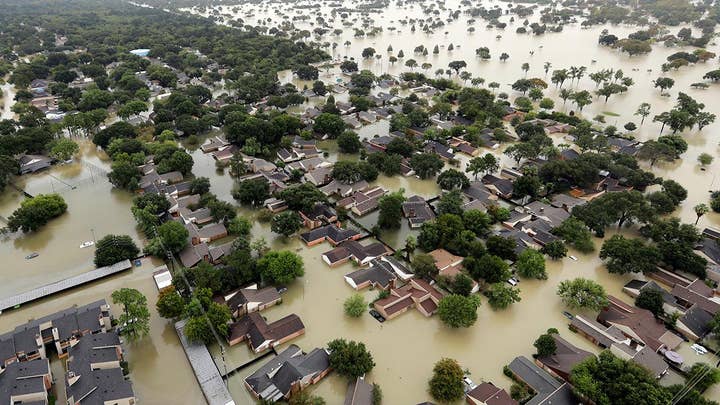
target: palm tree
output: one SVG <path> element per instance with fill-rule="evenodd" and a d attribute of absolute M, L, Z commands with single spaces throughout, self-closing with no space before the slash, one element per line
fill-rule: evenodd
<path fill-rule="evenodd" d="M 544 65 L 544 70 L 546 77 L 548 73 L 552 66 L 553 65 L 549 62 L 545 62 Z"/>
<path fill-rule="evenodd" d="M 700 218 L 705 214 L 709 212 L 709 208 L 706 204 L 702 203 L 697 205 L 693 208 L 697 216 L 695 223 L 695 225 L 697 225 L 699 221 Z"/>
<path fill-rule="evenodd" d="M 530 66 L 528 62 L 522 64 L 521 69 L 525 72 L 525 76 L 527 76 L 527 71 L 528 73 Z"/>

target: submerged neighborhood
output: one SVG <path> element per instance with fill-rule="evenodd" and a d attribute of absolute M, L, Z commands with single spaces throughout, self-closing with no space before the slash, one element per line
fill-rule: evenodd
<path fill-rule="evenodd" d="M 715 28 L 720 21 L 720 2 L 695 3 L 684 0 L 599 2 L 399 0 L 321 2 L 149 0 L 142 2 L 83 0 L 8 0 L 0 17 L 0 250 L 4 263 L 0 299 L 0 404 L 132 404 L 203 403 L 222 405 L 256 403 L 375 405 L 382 404 L 718 404 L 720 398 L 720 188 L 716 185 L 718 61 Z M 577 58 L 566 58 L 565 37 L 579 50 Z"/>

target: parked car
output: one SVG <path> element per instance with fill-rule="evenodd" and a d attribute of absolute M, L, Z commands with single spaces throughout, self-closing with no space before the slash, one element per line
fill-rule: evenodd
<path fill-rule="evenodd" d="M 515 286 L 519 284 L 519 280 L 517 278 L 513 277 L 510 278 L 506 281 L 513 286 Z"/>
<path fill-rule="evenodd" d="M 379 312 L 373 309 L 372 308 L 369 312 L 371 316 L 372 316 L 377 320 L 382 323 L 383 322 L 386 320 Z"/>

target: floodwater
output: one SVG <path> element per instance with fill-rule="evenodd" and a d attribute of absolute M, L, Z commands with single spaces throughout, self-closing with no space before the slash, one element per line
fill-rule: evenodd
<path fill-rule="evenodd" d="M 566 339 L 584 349 L 597 352 L 597 348 L 569 331 L 555 290 L 561 280 L 583 277 L 599 281 L 608 293 L 630 302 L 621 289 L 632 277 L 609 274 L 595 253 L 586 255 L 571 251 L 579 260 L 548 261 L 548 281 L 521 280 L 522 301 L 503 311 L 493 311 L 484 299 L 474 327 L 455 331 L 444 326 L 437 317 L 427 319 L 414 310 L 381 325 L 367 314 L 356 320 L 344 316 L 341 303 L 354 292 L 342 277 L 354 268 L 350 263 L 331 269 L 319 258 L 330 247 L 325 244 L 306 249 L 297 239 L 276 238 L 267 225 L 254 220 L 256 212 L 241 207 L 238 212 L 253 219 L 253 238 L 264 237 L 274 249 L 291 249 L 303 257 L 307 275 L 291 284 L 281 304 L 263 313 L 270 321 L 295 312 L 306 324 L 306 334 L 292 342 L 307 350 L 322 346 L 337 336 L 365 342 L 377 363 L 368 380 L 380 384 L 388 404 L 412 404 L 430 399 L 426 389 L 434 362 L 443 357 L 453 357 L 471 372 L 474 382 L 489 381 L 508 389 L 512 382 L 502 375 L 502 367 L 518 355 L 532 355 L 534 339 L 550 327 L 556 327 Z M 607 122 L 621 128 L 627 121 L 640 122 L 633 114 L 640 102 L 650 102 L 653 113 L 635 135 L 642 140 L 657 137 L 660 128 L 650 117 L 671 108 L 680 90 L 707 104 L 706 110 L 719 115 L 717 84 L 704 91 L 690 89 L 689 84 L 701 81 L 702 74 L 717 67 L 717 60 L 662 74 L 676 79 L 670 97 L 663 97 L 651 86 L 667 56 L 680 50 L 657 45 L 649 55 L 631 57 L 597 45 L 597 38 L 603 27 L 621 38 L 638 29 L 630 26 L 612 26 L 581 29 L 579 24 L 565 26 L 564 33 L 536 36 L 514 34 L 520 20 L 510 24 L 508 15 L 500 19 L 509 23 L 505 31 L 484 28 L 486 23 L 478 18 L 474 33 L 467 33 L 467 15 L 428 34 L 400 25 L 399 19 L 424 17 L 419 6 L 392 7 L 382 13 L 369 13 L 374 25 L 386 29 L 373 37 L 355 38 L 351 27 L 342 27 L 338 16 L 332 28 L 345 28 L 340 37 L 329 34 L 322 40 L 339 44 L 332 57 L 354 57 L 363 69 L 396 75 L 407 70 L 402 60 L 391 67 L 386 47 L 404 51 L 406 58 L 434 65 L 424 73 L 430 75 L 453 60 L 466 60 L 470 74 L 501 83 L 500 91 L 516 97 L 509 84 L 524 75 L 519 65 L 529 62 L 528 77 L 545 77 L 543 62 L 550 61 L 555 69 L 585 65 L 590 73 L 605 68 L 620 68 L 637 83 L 625 94 L 613 96 L 607 104 L 597 98 L 581 114 L 588 118 L 608 111 Z M 68 212 L 33 235 L 14 235 L 0 241 L 2 297 L 92 269 L 92 249 L 79 249 L 80 242 L 111 233 L 129 235 L 141 243 L 130 210 L 132 195 L 111 188 L 103 172 L 109 168 L 108 158 L 89 143 L 83 141 L 81 161 L 17 179 L 16 184 L 31 193 L 59 192 L 68 201 Z M 140 342 L 126 345 L 136 394 L 144 404 L 203 403 L 202 396 L 170 322 L 159 318 L 154 308 L 156 292 L 151 276 L 154 263 L 145 262 L 141 268 L 0 315 L 0 331 L 6 331 L 30 318 L 42 316 L 68 306 L 108 297 L 116 288 L 133 287 L 147 295 L 152 315 L 151 335 Z M 652 171 L 661 176 L 678 180 L 688 188 L 689 196 L 676 213 L 685 221 L 695 222 L 694 205 L 708 200 L 708 190 L 716 188 L 717 161 L 701 172 L 696 157 L 704 151 L 718 157 L 718 123 L 686 133 L 689 151 L 677 162 L 656 164 Z M 191 152 L 195 161 L 194 174 L 210 178 L 213 193 L 232 203 L 231 191 L 236 180 L 217 170 L 213 159 L 194 147 Z M 406 197 L 417 194 L 428 198 L 440 192 L 433 180 L 380 176 L 376 183 L 391 191 L 404 188 Z M 276 10 L 277 3 L 241 6 L 238 16 L 253 24 L 259 19 L 272 17 L 272 26 L 284 15 L 292 16 L 309 12 L 291 8 Z M 333 374 L 311 390 L 333 404 L 342 402 L 347 382 Z M 253 402 L 241 381 L 263 362 L 237 373 L 228 383 L 237 404 Z M 226 350 L 226 366 L 231 369 L 254 357 L 243 344 Z M 8 217 L 23 198 L 10 187 L 0 197 L 0 215 Z M 406 237 L 417 233 L 403 221 L 402 229 L 384 234 L 382 239 L 401 249 Z M 387 120 L 357 130 L 363 139 L 388 133 Z M 3 118 L 11 118 L 12 89 L 4 84 Z M 436 43 L 441 46 L 439 55 L 412 55 L 413 47 L 423 44 L 431 50 Z M 334 142 L 323 142 L 318 146 L 330 152 L 329 160 L 353 159 L 357 156 L 338 156 Z M 487 45 L 493 57 L 489 62 L 476 59 L 474 49 Z M 360 60 L 362 48 L 373 46 L 383 58 Z M 720 225 L 720 215 L 712 213 L 702 218 L 698 226 Z M 685 345 L 680 350 L 689 364 L 697 360 L 712 361 L 707 355 L 698 359 Z M 594 91 L 595 84 L 586 77 L 571 87 Z M 292 81 L 301 88 L 309 83 L 295 80 L 289 72 L 280 72 L 281 82 Z M 321 79 L 331 82 L 342 75 L 335 69 L 320 74 Z M 329 21 L 328 8 L 313 9 L 312 18 L 324 14 Z M 720 389 L 717 385 L 705 396 L 720 400 Z M 376 213 L 360 218 L 362 224 L 373 225 Z M 552 85 L 545 93 L 562 106 Z M 458 9 L 460 0 L 446 0 L 447 9 Z M 23 257 L 36 250 L 40 256 L 28 262 Z M 299 28 L 313 30 L 308 22 L 294 21 Z M 497 60 L 501 51 L 511 55 L 505 63 Z M 210 347 L 222 370 L 218 347 Z M 369 302 L 377 292 L 366 290 L 364 294 Z M 482 2 L 486 8 L 507 3 Z M 232 6 L 216 8 L 229 15 Z M 707 48 L 720 54 L 717 44 Z M 347 100 L 346 94 L 336 96 L 337 100 Z M 323 102 L 318 97 L 307 105 Z M 508 166 L 512 163 L 505 157 L 502 164 Z M 451 41 L 456 49 L 446 50 Z M 56 361 L 53 370 L 62 368 Z M 299 8 L 310 3 L 298 2 Z"/>

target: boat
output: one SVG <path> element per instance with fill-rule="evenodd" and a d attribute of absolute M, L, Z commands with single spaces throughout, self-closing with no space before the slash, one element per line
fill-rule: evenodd
<path fill-rule="evenodd" d="M 94 245 L 96 243 L 93 241 L 86 241 L 80 244 L 80 248 L 86 248 Z"/>
<path fill-rule="evenodd" d="M 25 257 L 26 260 L 29 260 L 39 256 L 39 253 L 35 252 L 33 252 Z"/>
<path fill-rule="evenodd" d="M 566 311 L 564 311 L 562 312 L 565 317 L 571 320 L 575 317 L 570 313 Z"/>
<path fill-rule="evenodd" d="M 576 261 L 579 259 L 573 255 L 572 255 L 570 256 L 569 257 L 569 258 L 575 261 Z"/>

